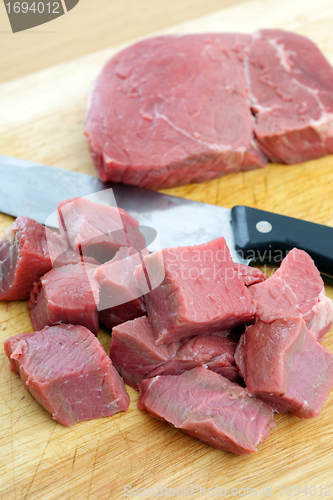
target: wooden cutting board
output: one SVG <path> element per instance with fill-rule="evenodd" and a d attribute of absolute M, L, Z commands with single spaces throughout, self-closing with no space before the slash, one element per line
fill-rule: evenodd
<path fill-rule="evenodd" d="M 62 427 L 24 391 L 18 376 L 10 372 L 5 354 L 0 351 L 0 499 L 95 500 L 134 498 L 174 497 L 201 498 L 237 497 L 276 498 L 301 497 L 321 498 L 333 495 L 333 448 L 332 443 L 333 421 L 333 392 L 326 403 L 320 416 L 315 419 L 303 421 L 291 416 L 276 416 L 277 425 L 255 456 L 238 456 L 214 449 L 151 417 L 137 408 L 138 393 L 130 389 L 131 405 L 126 413 L 103 419 L 80 423 L 70 428 Z M 5 154 L 73 170 L 94 174 L 83 132 L 86 97 L 90 87 L 106 60 L 121 48 L 117 47 L 75 60 L 5 84 L 0 86 L 0 152 Z M 269 165 L 266 169 L 236 174 L 210 182 L 173 189 L 168 193 L 228 207 L 238 204 L 244 204 L 333 226 L 333 156 L 295 166 Z M 259 28 L 278 27 L 309 36 L 333 64 L 333 4 L 331 0 L 279 0 L 257 0 L 169 29 L 168 33 L 227 31 L 250 32 Z M 0 330 L 1 344 L 8 336 L 33 330 L 25 302 L 0 303 Z M 111 336 L 102 328 L 98 336 L 108 351 Z M 333 330 L 325 336 L 323 345 L 333 352 Z M 0 214 L 0 231 L 12 223 L 12 218 Z M 333 298 L 333 288 L 327 287 L 327 294 Z"/>

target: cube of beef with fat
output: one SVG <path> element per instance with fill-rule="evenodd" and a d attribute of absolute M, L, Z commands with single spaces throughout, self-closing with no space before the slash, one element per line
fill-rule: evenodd
<path fill-rule="evenodd" d="M 283 413 L 289 412 L 301 418 L 311 418 L 319 414 L 333 384 L 333 355 L 317 342 L 306 328 L 304 321 L 300 315 L 298 318 L 280 319 L 269 324 L 259 321 L 248 327 L 242 336 L 236 350 L 235 359 L 249 392 L 264 399 L 277 411 Z"/>
<path fill-rule="evenodd" d="M 154 281 L 154 276 L 163 270 L 164 278 L 161 284 L 149 292 L 145 297 L 148 316 L 156 337 L 156 343 L 160 344 L 178 341 L 187 337 L 211 332 L 229 331 L 238 325 L 251 321 L 254 316 L 254 310 L 249 293 L 242 279 L 234 269 L 230 253 L 224 238 L 219 238 L 208 243 L 195 246 L 171 248 L 144 257 L 143 266 L 150 282 Z"/>
<path fill-rule="evenodd" d="M 4 345 L 6 353 L 11 362 L 11 368 L 19 374 L 26 390 L 60 423 L 65 426 L 70 426 L 80 421 L 108 416 L 127 409 L 129 405 L 129 397 L 125 389 L 124 383 L 98 340 L 89 330 L 81 326 L 60 325 L 52 327 L 48 327 L 32 334 L 17 335 L 6 340 Z"/>
<path fill-rule="evenodd" d="M 35 330 L 40 330 L 46 326 L 51 326 L 61 323 L 85 326 L 87 328 L 97 335 L 99 326 L 98 319 L 99 284 L 92 275 L 93 271 L 97 268 L 93 264 L 82 264 L 69 265 L 53 269 L 44 275 L 31 291 L 30 297 L 28 305 L 32 322 Z"/>
<path fill-rule="evenodd" d="M 268 435 L 275 423 L 272 410 L 268 405 L 256 397 L 249 395 L 245 389 L 220 375 L 204 367 L 198 367 L 175 376 L 171 375 L 158 376 L 151 379 L 142 380 L 140 387 L 139 408 L 145 409 L 153 416 L 168 423 L 190 435 L 216 448 L 240 454 L 249 454 L 257 452 L 257 447 Z"/>
<path fill-rule="evenodd" d="M 333 309 L 332 300 L 325 295 L 324 284 L 319 272 L 310 256 L 305 252 L 296 248 L 289 252 L 282 262 L 280 268 L 267 280 L 253 285 L 249 288 L 256 311 L 256 316 L 265 323 L 271 323 L 279 318 L 296 317 L 301 314 L 308 329 L 316 339 L 321 340 L 326 332 L 331 328 L 333 320 Z"/>

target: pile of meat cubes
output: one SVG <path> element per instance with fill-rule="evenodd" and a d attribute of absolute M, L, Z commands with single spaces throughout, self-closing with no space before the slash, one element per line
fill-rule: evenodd
<path fill-rule="evenodd" d="M 321 277 L 311 258 L 301 250 L 293 249 L 270 279 L 257 269 L 234 263 L 223 237 L 198 246 L 170 248 L 149 254 L 137 221 L 121 209 L 99 205 L 81 197 L 61 203 L 58 208 L 60 235 L 26 217 L 19 217 L 5 233 L 0 245 L 0 300 L 27 300 L 35 332 L 16 335 L 5 341 L 5 349 L 12 370 L 19 374 L 26 389 L 61 424 L 68 426 L 83 420 L 107 416 L 127 409 L 130 401 L 124 384 L 140 391 L 139 408 L 185 432 L 217 448 L 241 454 L 253 453 L 275 425 L 274 412 L 293 414 L 303 419 L 318 416 L 333 384 L 333 355 L 319 343 L 332 325 L 333 317 L 332 301 L 326 297 Z M 106 354 L 97 337 L 99 321 L 112 330 L 110 357 Z"/>

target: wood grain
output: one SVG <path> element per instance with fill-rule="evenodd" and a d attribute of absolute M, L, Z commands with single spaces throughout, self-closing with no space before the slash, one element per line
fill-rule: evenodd
<path fill-rule="evenodd" d="M 9 370 L 5 355 L 0 352 L 0 500 L 77 500 L 125 499 L 124 488 L 127 484 L 134 488 L 155 488 L 159 485 L 170 488 L 197 486 L 226 489 L 226 498 L 251 495 L 249 488 L 256 488 L 256 498 L 264 498 L 263 489 L 272 487 L 272 499 L 286 498 L 285 489 L 286 485 L 317 488 L 316 499 L 324 495 L 326 485 L 332 486 L 333 445 L 332 440 L 333 402 L 331 393 L 320 416 L 315 419 L 303 421 L 291 416 L 276 416 L 277 427 L 260 447 L 258 455 L 241 457 L 213 449 L 136 409 L 137 393 L 130 389 L 131 405 L 127 412 L 109 418 L 80 423 L 68 429 L 53 421 L 23 388 L 19 378 Z M 106 60 L 117 51 L 118 46 L 0 85 L 0 149 L 2 153 L 65 168 L 95 174 L 83 134 L 83 124 L 86 99 L 90 86 Z M 227 176 L 218 180 L 172 189 L 169 193 L 193 199 L 230 207 L 240 203 L 333 226 L 333 156 L 295 166 L 270 165 L 265 169 Z M 249 32 L 261 27 L 280 27 L 307 35 L 314 40 L 333 64 L 333 5 L 330 0 L 309 1 L 269 0 L 255 0 L 167 30 L 171 32 L 238 31 Z M 0 303 L 0 342 L 13 334 L 30 331 L 32 327 L 25 302 Z M 99 337 L 108 352 L 110 334 L 101 329 Z M 325 336 L 323 345 L 333 351 L 333 331 Z M 13 220 L 0 214 L 0 231 Z M 194 492 L 189 498 L 208 498 L 203 490 Z M 333 299 L 333 288 L 326 287 L 327 294 Z"/>
<path fill-rule="evenodd" d="M 14 79 L 84 55 L 93 53 L 106 47 L 115 46 L 138 37 L 149 35 L 153 30 L 160 30 L 188 20 L 197 18 L 220 9 L 246 2 L 246 0 L 188 0 L 139 0 L 99 0 L 95 4 L 88 0 L 80 0 L 73 10 L 47 24 L 25 31 L 14 34 L 11 31 L 4 4 L 0 4 L 0 74 L 0 83 Z"/>

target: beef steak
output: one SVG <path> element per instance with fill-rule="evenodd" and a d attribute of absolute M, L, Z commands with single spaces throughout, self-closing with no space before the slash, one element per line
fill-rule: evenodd
<path fill-rule="evenodd" d="M 242 51 L 250 42 L 250 35 L 226 34 L 166 36 L 152 38 L 141 41 L 119 53 L 108 62 L 95 84 L 90 99 L 85 129 L 96 170 L 103 181 L 110 180 L 155 189 L 187 184 L 215 178 L 228 173 L 265 166 L 267 160 L 264 154 L 257 148 L 254 136 L 254 120 L 248 104 L 247 84 L 243 68 Z"/>
<path fill-rule="evenodd" d="M 172 187 L 215 178 L 233 172 L 265 166 L 268 157 L 271 161 L 294 164 L 333 153 L 333 69 L 313 42 L 303 36 L 280 30 L 261 30 L 252 35 L 240 34 L 203 34 L 154 37 L 141 41 L 120 52 L 107 63 L 92 90 L 89 101 L 85 130 L 95 167 L 102 180 L 109 180 L 155 189 Z"/>
<path fill-rule="evenodd" d="M 312 41 L 303 36 L 280 30 L 263 30 L 253 35 L 246 58 L 251 107 L 256 116 L 255 133 L 259 146 L 272 162 L 293 164 L 324 156 L 333 152 L 333 69 Z"/>

